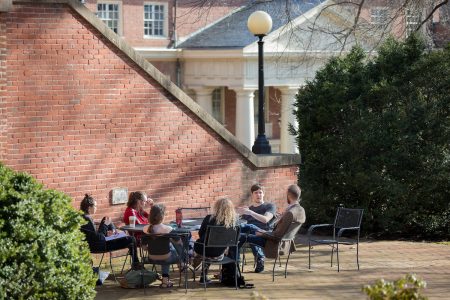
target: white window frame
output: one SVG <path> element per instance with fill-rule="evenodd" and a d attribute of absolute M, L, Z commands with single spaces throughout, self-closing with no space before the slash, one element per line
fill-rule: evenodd
<path fill-rule="evenodd" d="M 222 124 L 225 124 L 225 90 L 222 86 L 218 88 L 214 89 L 211 94 L 211 98 L 213 109 L 212 107 L 212 112 L 213 116 L 216 120 Z M 214 111 L 214 103 L 215 99 L 214 98 L 218 95 L 220 98 L 220 106 L 219 111 L 218 113 Z"/>
<path fill-rule="evenodd" d="M 416 30 L 417 26 L 419 25 L 421 21 L 422 15 L 421 11 L 414 9 L 406 9 L 405 20 L 406 25 L 405 26 L 405 33 L 406 37 L 407 37 Z"/>
<path fill-rule="evenodd" d="M 120 1 L 116 1 L 107 0 L 103 1 L 97 1 L 96 8 L 96 13 L 97 17 L 105 23 L 110 29 L 114 31 L 111 27 L 109 27 L 107 22 L 106 21 L 110 19 L 102 19 L 100 13 L 98 9 L 98 5 L 100 4 L 111 5 L 118 5 L 118 11 L 117 30 L 117 34 L 121 36 L 123 34 L 122 30 L 123 26 L 122 9 L 122 2 Z"/>
<path fill-rule="evenodd" d="M 143 21 L 144 25 L 143 30 L 143 35 L 145 39 L 166 39 L 168 36 L 168 3 L 166 2 L 144 2 L 143 7 Z M 145 12 L 146 14 L 145 7 L 147 6 L 162 6 L 164 10 L 163 15 L 163 34 L 161 35 L 146 35 L 145 32 L 145 22 L 147 21 L 145 18 Z"/>
<path fill-rule="evenodd" d="M 389 15 L 389 11 L 388 7 L 374 7 L 370 9 L 371 23 L 371 24 L 378 25 L 383 25 L 387 24 Z"/>

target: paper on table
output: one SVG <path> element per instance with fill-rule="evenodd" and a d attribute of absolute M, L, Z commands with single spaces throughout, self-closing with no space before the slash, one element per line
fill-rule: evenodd
<path fill-rule="evenodd" d="M 107 237 L 105 237 L 105 240 L 108 241 L 117 239 L 122 238 L 127 236 L 128 235 L 123 232 L 119 232 L 117 233 Z"/>

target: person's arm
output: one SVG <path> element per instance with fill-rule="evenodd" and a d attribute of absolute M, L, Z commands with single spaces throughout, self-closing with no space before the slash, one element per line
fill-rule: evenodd
<path fill-rule="evenodd" d="M 272 232 L 265 232 L 257 233 L 257 235 L 264 237 L 264 238 L 273 240 L 278 241 L 282 238 L 287 231 L 293 220 L 293 216 L 292 212 L 288 211 L 288 212 L 284 213 L 282 217 L 275 228 Z"/>
<path fill-rule="evenodd" d="M 274 216 L 274 215 L 271 211 L 267 211 L 263 214 L 259 214 L 253 211 L 248 208 L 242 208 L 241 210 L 241 214 L 247 215 L 254 218 L 254 219 L 265 224 L 269 222 Z"/>
<path fill-rule="evenodd" d="M 201 226 L 199 230 L 199 236 L 200 240 L 204 241 L 204 237 L 206 234 L 207 227 L 209 224 L 211 215 L 207 215 L 203 220 Z"/>

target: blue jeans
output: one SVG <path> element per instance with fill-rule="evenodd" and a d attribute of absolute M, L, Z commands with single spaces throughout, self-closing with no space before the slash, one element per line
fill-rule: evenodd
<path fill-rule="evenodd" d="M 170 255 L 167 259 L 163 260 L 154 260 L 153 263 L 161 265 L 162 272 L 162 276 L 164 277 L 168 277 L 169 275 L 170 269 L 170 265 L 179 262 L 183 252 L 183 246 L 175 243 L 170 245 Z"/>
<path fill-rule="evenodd" d="M 241 226 L 241 233 L 240 242 L 242 238 L 243 240 L 243 235 L 244 237 L 248 237 L 253 236 L 256 237 L 255 234 L 260 228 L 252 224 L 244 224 L 242 225 Z M 262 248 L 265 244 L 265 240 L 264 239 L 264 244 L 263 246 L 259 246 L 259 244 L 254 243 L 248 240 L 248 238 L 246 240 L 249 244 L 250 242 L 250 247 L 254 256 L 257 260 L 264 260 L 265 256 L 264 252 Z M 241 243 L 240 244 L 239 248 L 242 247 Z M 261 240 L 257 242 L 261 243 Z M 245 243 L 245 239 L 244 241 L 242 244 Z"/>

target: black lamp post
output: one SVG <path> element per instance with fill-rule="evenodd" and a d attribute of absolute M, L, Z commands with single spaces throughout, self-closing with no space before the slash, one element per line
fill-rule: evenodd
<path fill-rule="evenodd" d="M 249 16 L 247 25 L 250 32 L 259 38 L 258 45 L 258 119 L 258 134 L 251 151 L 256 154 L 271 154 L 271 147 L 265 135 L 264 100 L 265 102 L 264 93 L 264 77 L 263 54 L 263 38 L 272 29 L 272 19 L 266 12 L 260 11 L 256 11 Z"/>

